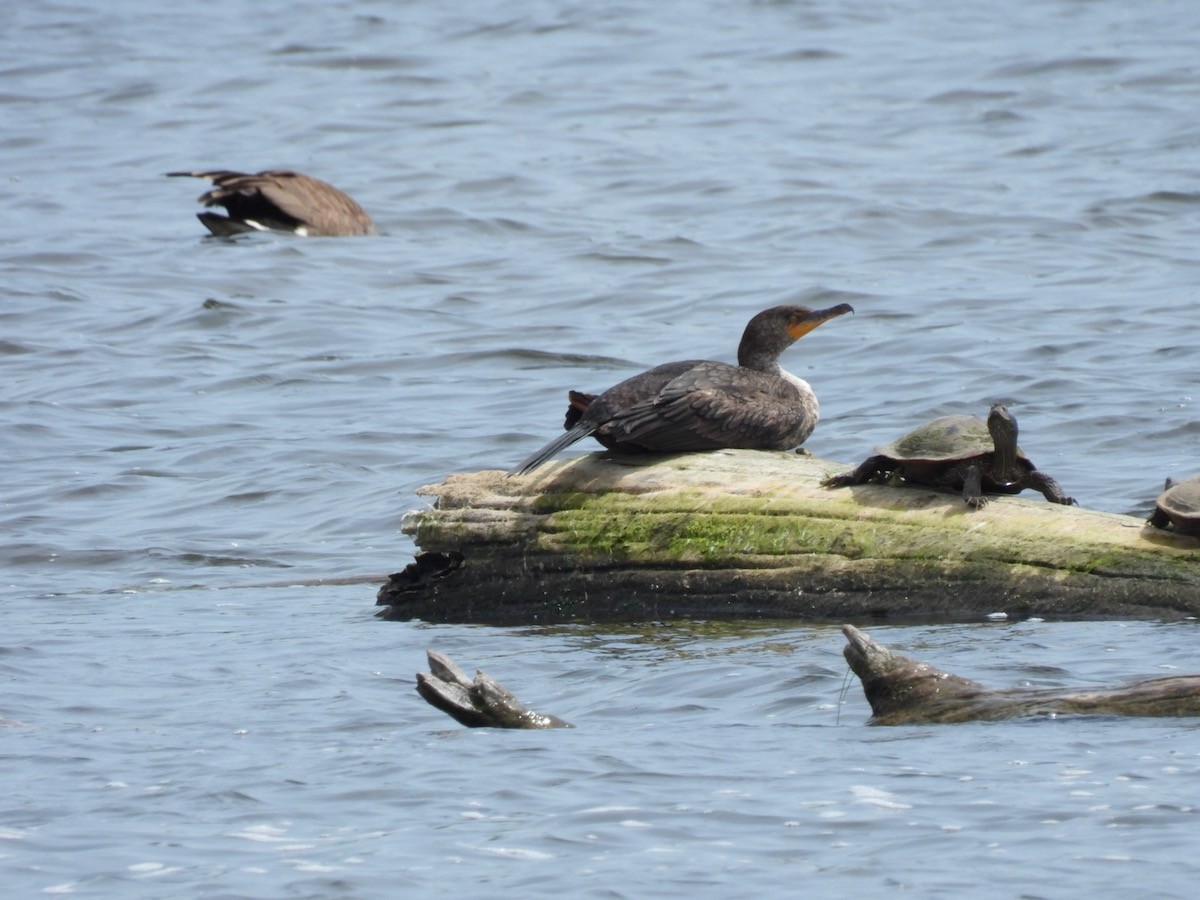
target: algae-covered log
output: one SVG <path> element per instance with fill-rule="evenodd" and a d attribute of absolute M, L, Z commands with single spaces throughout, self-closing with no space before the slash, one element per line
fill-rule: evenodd
<path fill-rule="evenodd" d="M 423 553 L 379 590 L 378 601 L 389 617 L 444 622 L 532 623 L 699 618 L 782 618 L 817 621 L 975 620 L 992 613 L 1070 618 L 1137 617 L 1175 618 L 1200 614 L 1200 539 L 1149 528 L 1139 519 L 1018 497 L 996 497 L 983 510 L 971 510 L 954 494 L 917 488 L 867 485 L 829 490 L 819 482 L 845 466 L 797 454 L 738 450 L 656 457 L 595 454 L 542 466 L 531 475 L 511 478 L 496 470 L 456 475 L 419 493 L 438 496 L 435 506 L 408 514 L 404 526 Z"/>
<path fill-rule="evenodd" d="M 929 664 L 911 659 L 882 645 L 851 625 L 841 626 L 848 643 L 842 653 L 862 684 L 864 693 L 873 711 L 872 722 L 883 725 L 945 723 L 1070 714 L 1177 717 L 1200 715 L 1200 675 L 1175 676 L 1149 679 L 1118 687 L 1075 692 L 1059 689 L 993 691 L 971 681 L 939 670 Z"/>

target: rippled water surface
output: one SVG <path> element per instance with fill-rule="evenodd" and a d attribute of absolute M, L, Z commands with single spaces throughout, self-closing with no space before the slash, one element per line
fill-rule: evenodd
<path fill-rule="evenodd" d="M 1192 896 L 1200 741 L 1191 722 L 1070 719 L 932 728 L 871 729 L 857 683 L 847 689 L 837 630 L 780 623 L 537 630 L 385 623 L 373 618 L 376 585 L 412 555 L 399 518 L 446 472 L 510 466 L 558 431 L 566 388 L 598 389 L 659 361 L 732 355 L 747 317 L 779 301 L 856 306 L 791 349 L 786 364 L 816 387 L 825 418 L 807 445 L 820 456 L 850 462 L 927 417 L 1005 402 L 1021 420 L 1023 448 L 1087 507 L 1143 515 L 1165 476 L 1197 472 L 1200 6 L 1091 0 L 947 5 L 908 0 L 658 4 L 299 2 L 115 2 L 7 4 L 0 11 L 0 367 L 4 485 L 0 507 L 0 745 L 7 788 L 0 809 L 0 876 L 16 895 L 383 897 L 414 895 L 730 896 L 796 891 L 830 897 L 910 888 L 926 896 L 1071 896 L 1107 892 Z M 878 640 L 990 685 L 1089 685 L 1200 667 L 1193 625 L 1033 623 L 872 629 Z M 202 184 L 160 177 L 182 168 L 293 166 L 344 187 L 374 215 L 382 235 L 369 239 L 207 238 L 192 214 Z M 554 734 L 465 731 L 421 703 L 411 685 L 428 645 L 490 671 L 530 703 L 580 726 Z"/>

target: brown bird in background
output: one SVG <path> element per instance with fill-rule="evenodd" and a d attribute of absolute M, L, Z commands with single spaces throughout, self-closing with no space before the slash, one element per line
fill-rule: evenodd
<path fill-rule="evenodd" d="M 300 173 L 283 170 L 269 170 L 253 174 L 224 170 L 169 172 L 169 177 L 195 177 L 210 180 L 215 186 L 197 199 L 207 207 L 223 206 L 228 216 L 212 212 L 198 212 L 197 216 L 213 235 L 226 236 L 253 231 L 272 231 L 292 233 L 301 236 L 350 236 L 375 234 L 374 224 L 362 207 L 349 196 L 326 182 Z"/>

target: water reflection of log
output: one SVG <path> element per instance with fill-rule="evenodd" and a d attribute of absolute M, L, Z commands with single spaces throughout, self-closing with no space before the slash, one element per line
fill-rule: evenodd
<path fill-rule="evenodd" d="M 1118 687 L 1078 692 L 1059 689 L 1020 689 L 997 691 L 894 652 L 848 624 L 841 627 L 848 642 L 842 653 L 859 679 L 873 712 L 872 723 L 885 725 L 935 723 L 952 723 L 1020 717 L 1074 714 L 1137 716 L 1200 716 L 1200 674 L 1149 679 Z"/>
<path fill-rule="evenodd" d="M 407 515 L 404 527 L 423 553 L 378 591 L 387 618 L 504 624 L 685 618 L 783 618 L 813 621 L 976 621 L 988 614 L 1074 618 L 1134 617 L 1171 618 L 1200 615 L 1200 539 L 1149 528 L 1140 519 L 1018 497 L 996 497 L 984 510 L 970 511 L 958 495 L 919 488 L 866 485 L 828 491 L 819 481 L 844 465 L 794 454 L 753 451 L 723 451 L 662 457 L 591 455 L 544 465 L 529 476 L 510 478 L 495 470 L 455 475 L 419 493 L 438 496 L 436 505 Z"/>

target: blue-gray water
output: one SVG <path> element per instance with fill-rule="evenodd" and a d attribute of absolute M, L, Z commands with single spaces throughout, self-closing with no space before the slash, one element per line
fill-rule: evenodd
<path fill-rule="evenodd" d="M 1086 506 L 1143 515 L 1165 476 L 1200 471 L 1196 414 L 1200 214 L 1200 8 L 1188 0 L 937 4 L 918 0 L 640 3 L 141 2 L 9 3 L 0 8 L 0 421 L 4 476 L 0 502 L 0 880 L 10 894 L 150 897 L 649 896 L 874 895 L 907 888 L 921 896 L 1192 896 L 1200 743 L 1193 722 L 1080 719 L 932 728 L 871 729 L 857 683 L 848 685 L 837 630 L 781 624 L 540 630 L 386 624 L 374 618 L 374 590 L 414 549 L 397 529 L 418 488 L 452 471 L 510 466 L 558 431 L 567 388 L 600 389 L 649 364 L 696 355 L 729 359 L 748 315 L 777 301 L 853 302 L 858 314 L 833 321 L 789 351 L 787 366 L 815 384 L 825 416 L 808 447 L 847 463 L 930 415 L 1006 402 L 1021 420 L 1024 449 Z M 880 641 L 991 685 L 1088 685 L 1200 668 L 1193 625 L 1033 623 L 870 629 Z M 207 239 L 193 215 L 202 184 L 160 177 L 166 170 L 292 166 L 344 187 L 374 215 L 383 235 L 369 240 Z M 411 684 L 428 645 L 490 671 L 531 704 L 579 724 L 567 733 L 465 731 L 421 703 Z"/>

